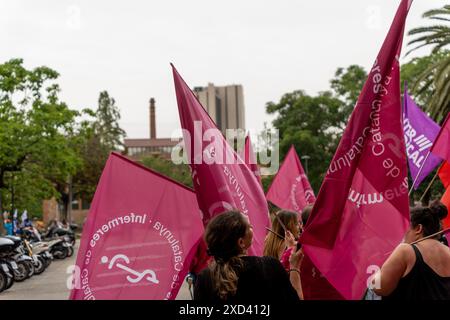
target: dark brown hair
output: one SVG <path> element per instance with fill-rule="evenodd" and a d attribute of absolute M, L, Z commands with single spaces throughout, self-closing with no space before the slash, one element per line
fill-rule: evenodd
<path fill-rule="evenodd" d="M 209 266 L 214 286 L 219 297 L 224 300 L 229 296 L 235 294 L 237 290 L 238 274 L 239 268 L 243 265 L 239 255 L 243 252 L 238 243 L 239 239 L 245 237 L 249 225 L 241 212 L 233 210 L 221 214 L 213 218 L 208 224 L 205 231 L 205 239 L 208 249 L 208 255 L 215 257 Z"/>
<path fill-rule="evenodd" d="M 436 200 L 428 207 L 417 207 L 412 209 L 410 214 L 411 224 L 413 228 L 417 227 L 418 225 L 422 225 L 424 238 L 440 231 L 442 228 L 441 220 L 446 218 L 448 213 L 446 207 L 440 201 Z"/>

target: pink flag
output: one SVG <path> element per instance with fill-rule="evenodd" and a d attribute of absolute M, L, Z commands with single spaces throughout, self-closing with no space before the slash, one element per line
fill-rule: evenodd
<path fill-rule="evenodd" d="M 205 224 L 214 216 L 231 209 L 237 209 L 249 218 L 254 233 L 253 244 L 249 251 L 250 255 L 262 255 L 266 229 L 270 224 L 268 209 L 263 190 L 252 171 L 240 159 L 228 143 L 190 89 L 178 73 L 174 66 L 172 66 L 181 124 L 183 129 L 184 143 L 192 170 L 192 175 L 200 209 L 203 213 L 203 219 Z"/>
<path fill-rule="evenodd" d="M 314 203 L 316 199 L 307 177 L 304 172 L 303 168 L 293 145 L 291 147 L 285 158 L 285 159 L 271 185 L 268 190 L 266 198 L 278 207 L 283 209 L 295 211 L 300 213 L 303 209 L 306 206 Z"/>
<path fill-rule="evenodd" d="M 411 1 L 402 0 L 392 25 L 379 54 L 371 70 L 327 173 L 305 230 L 300 240 L 306 253 L 324 276 L 347 299 L 361 299 L 366 289 L 369 278 L 388 257 L 387 253 L 393 250 L 401 241 L 409 225 L 409 215 L 407 166 L 401 116 L 399 61 L 406 18 Z"/>
<path fill-rule="evenodd" d="M 175 298 L 184 279 L 193 254 L 192 250 L 203 234 L 203 227 L 195 193 L 191 190 L 127 159 L 113 152 L 107 161 L 100 180 L 84 227 L 73 278 L 74 288 L 69 299 L 78 300 L 106 299 L 111 300 L 144 299 L 159 300 Z"/>
<path fill-rule="evenodd" d="M 445 120 L 438 135 L 435 140 L 433 145 L 430 151 L 435 155 L 449 162 L 450 162 L 450 142 L 449 144 L 450 138 L 450 121 L 448 121 L 450 117 L 450 113 Z"/>
<path fill-rule="evenodd" d="M 259 182 L 261 184 L 262 184 L 261 180 L 261 176 L 259 167 L 257 163 L 257 159 L 252 147 L 252 143 L 248 134 L 245 139 L 245 143 L 243 151 L 241 155 L 241 157 L 247 165 L 251 171 L 252 171 Z"/>

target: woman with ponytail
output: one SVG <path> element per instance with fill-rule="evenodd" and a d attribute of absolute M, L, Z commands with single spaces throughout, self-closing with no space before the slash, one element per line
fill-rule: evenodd
<path fill-rule="evenodd" d="M 194 289 L 194 300 L 205 302 L 225 302 L 229 303 L 246 302 L 279 301 L 294 301 L 302 298 L 300 274 L 299 269 L 303 255 L 300 250 L 292 255 L 290 261 L 292 269 L 288 276 L 279 261 L 275 258 L 247 256 L 247 251 L 252 243 L 253 234 L 252 227 L 249 223 L 248 218 L 238 211 L 228 211 L 213 218 L 207 225 L 204 238 L 208 249 L 208 254 L 213 257 L 208 267 L 199 274 Z"/>
<path fill-rule="evenodd" d="M 447 216 L 447 208 L 438 202 L 434 202 L 430 207 L 418 207 L 411 210 L 410 215 L 411 225 L 405 236 L 405 241 L 397 247 L 384 264 L 373 282 L 380 285 L 372 291 L 388 300 L 450 300 L 450 249 L 439 241 L 442 236 L 438 236 L 419 241 L 422 239 L 433 235 L 442 230 L 441 220 Z"/>

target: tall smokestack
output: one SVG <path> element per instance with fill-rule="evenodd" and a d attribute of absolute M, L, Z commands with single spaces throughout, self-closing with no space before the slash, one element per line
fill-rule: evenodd
<path fill-rule="evenodd" d="M 156 139 L 156 125 L 155 116 L 156 118 L 155 111 L 155 100 L 156 99 L 152 98 L 150 100 L 150 139 Z"/>

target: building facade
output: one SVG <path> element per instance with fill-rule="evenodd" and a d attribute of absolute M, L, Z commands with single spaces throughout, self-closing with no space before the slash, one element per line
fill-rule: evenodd
<path fill-rule="evenodd" d="M 200 102 L 221 131 L 225 134 L 225 129 L 241 129 L 245 130 L 245 110 L 243 89 L 242 85 L 215 86 L 210 82 L 207 87 L 197 87 L 193 89 Z"/>

